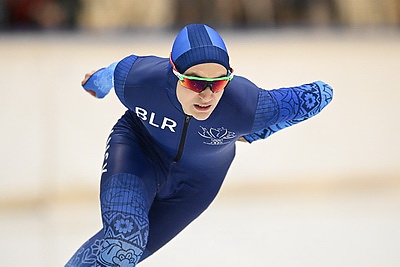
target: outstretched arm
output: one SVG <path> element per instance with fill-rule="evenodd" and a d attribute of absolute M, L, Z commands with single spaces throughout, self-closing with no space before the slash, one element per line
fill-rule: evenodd
<path fill-rule="evenodd" d="M 117 63 L 114 63 L 106 68 L 104 68 L 85 74 L 85 76 L 81 83 L 84 89 L 90 94 L 98 98 L 104 98 L 114 86 L 114 71 L 116 67 Z"/>
<path fill-rule="evenodd" d="M 245 140 L 251 143 L 257 140 L 264 139 L 276 132 L 305 120 L 317 114 L 332 100 L 333 92 L 332 88 L 324 82 L 319 81 L 310 84 L 306 84 L 299 87 L 277 89 L 268 91 L 260 89 L 258 103 L 255 120 L 253 127 L 253 133 L 243 136 Z"/>

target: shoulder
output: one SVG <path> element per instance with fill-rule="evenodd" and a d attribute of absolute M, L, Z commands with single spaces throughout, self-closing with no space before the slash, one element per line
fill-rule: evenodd
<path fill-rule="evenodd" d="M 236 99 L 241 100 L 239 99 L 247 98 L 253 95 L 258 95 L 259 89 L 259 87 L 245 77 L 235 75 L 234 77 L 225 89 L 225 93 L 229 96 Z"/>
<path fill-rule="evenodd" d="M 252 121 L 251 117 L 253 116 L 257 105 L 259 92 L 260 91 L 259 87 L 249 80 L 241 76 L 235 76 L 225 89 L 224 94 L 220 102 L 221 109 L 230 111 L 229 113 L 234 115 L 236 118 L 241 119 Z"/>
<path fill-rule="evenodd" d="M 252 82 L 246 78 L 241 76 L 236 75 L 228 85 L 225 89 L 224 98 L 232 104 L 236 103 L 238 106 L 242 106 L 245 104 L 250 105 L 254 105 L 257 100 L 260 88 Z"/>
<path fill-rule="evenodd" d="M 237 75 L 236 74 L 230 83 L 229 83 L 228 87 L 241 88 L 249 88 L 254 87 L 258 88 L 255 84 L 248 79 L 242 76 Z"/>
<path fill-rule="evenodd" d="M 142 56 L 130 55 L 120 61 L 117 65 L 115 71 L 115 75 L 116 81 L 119 77 L 122 81 L 123 80 L 125 85 L 129 85 L 140 84 L 144 82 L 150 82 L 155 80 L 159 77 L 166 75 L 168 68 L 169 62 L 167 58 L 163 58 L 154 56 Z"/>
<path fill-rule="evenodd" d="M 168 58 L 163 58 L 152 56 L 147 56 L 145 57 L 139 57 L 136 61 L 132 68 L 129 76 L 127 81 L 132 83 L 132 85 L 144 85 L 157 84 L 160 82 L 165 82 L 166 80 L 169 64 Z"/>
<path fill-rule="evenodd" d="M 169 62 L 168 59 L 152 56 L 142 56 L 130 55 L 118 62 L 114 72 L 114 86 L 116 93 L 120 100 L 125 106 L 129 107 L 129 102 L 133 99 L 131 95 L 138 90 L 132 90 L 132 88 L 163 88 L 165 84 L 168 71 Z"/>

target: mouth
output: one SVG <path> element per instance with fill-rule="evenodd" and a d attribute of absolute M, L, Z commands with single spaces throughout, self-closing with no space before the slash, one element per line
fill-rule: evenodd
<path fill-rule="evenodd" d="M 199 111 L 204 112 L 209 111 L 209 110 L 211 107 L 211 105 L 206 105 L 194 104 L 194 108 Z"/>

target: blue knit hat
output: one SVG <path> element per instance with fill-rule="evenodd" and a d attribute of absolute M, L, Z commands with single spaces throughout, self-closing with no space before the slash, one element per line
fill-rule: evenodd
<path fill-rule="evenodd" d="M 229 58 L 225 44 L 221 37 L 214 29 L 202 24 L 192 24 L 183 28 L 176 38 L 172 47 L 171 57 L 177 69 L 180 73 L 184 73 L 186 70 L 195 65 L 205 63 L 217 63 L 223 65 L 228 70 L 230 69 Z"/>

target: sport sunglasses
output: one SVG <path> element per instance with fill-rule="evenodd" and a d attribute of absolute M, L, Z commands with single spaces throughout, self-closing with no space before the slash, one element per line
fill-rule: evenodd
<path fill-rule="evenodd" d="M 206 78 L 191 76 L 184 75 L 178 72 L 170 56 L 170 62 L 173 68 L 173 72 L 178 78 L 181 85 L 195 92 L 199 93 L 206 89 L 206 88 L 210 88 L 213 93 L 219 92 L 225 88 L 233 77 L 233 70 L 231 67 L 227 76 L 223 77 L 215 78 Z"/>

